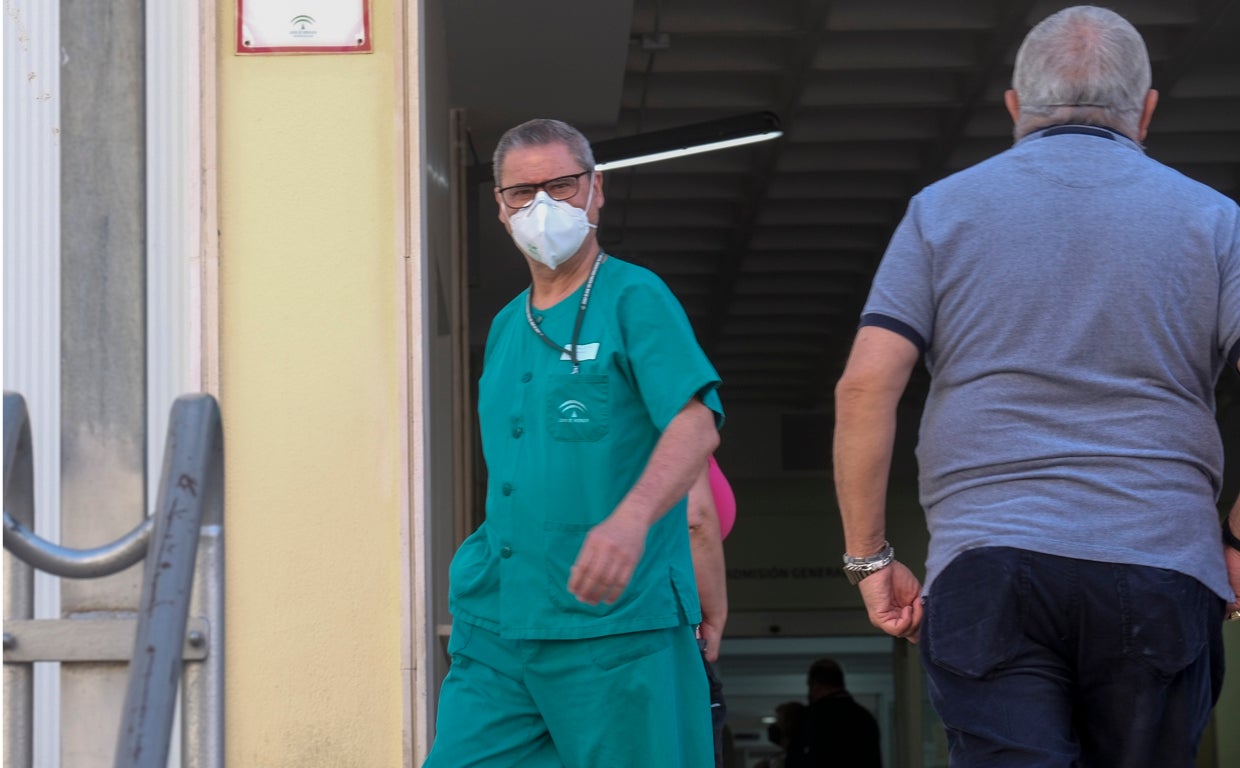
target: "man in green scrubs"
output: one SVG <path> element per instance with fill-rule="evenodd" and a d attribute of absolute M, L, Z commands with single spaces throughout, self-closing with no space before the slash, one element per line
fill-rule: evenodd
<path fill-rule="evenodd" d="M 533 120 L 502 136 L 493 157 L 498 215 L 529 265 L 532 285 L 498 313 L 490 329 L 480 383 L 479 418 L 488 475 L 486 521 L 459 549 L 450 568 L 450 606 L 455 620 L 448 650 L 454 661 L 440 693 L 436 738 L 426 766 L 564 766 L 568 768 L 713 765 L 710 703 L 693 626 L 702 620 L 688 537 L 685 495 L 717 445 L 723 412 L 716 390 L 719 381 L 677 300 L 655 274 L 602 253 L 594 230 L 605 198 L 589 144 L 577 130 L 557 120 Z"/>

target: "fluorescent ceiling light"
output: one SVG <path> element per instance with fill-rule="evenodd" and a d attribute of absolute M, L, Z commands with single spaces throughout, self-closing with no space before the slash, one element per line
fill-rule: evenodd
<path fill-rule="evenodd" d="M 591 143 L 597 170 L 603 171 L 659 161 L 774 139 L 783 134 L 779 117 L 774 112 L 764 111 Z M 472 183 L 481 183 L 493 179 L 493 168 L 488 164 L 469 169 Z"/>
<path fill-rule="evenodd" d="M 595 169 L 602 171 L 660 161 L 774 139 L 783 134 L 778 116 L 769 111 L 744 115 L 598 142 L 592 146 L 596 161 Z"/>
<path fill-rule="evenodd" d="M 595 170 L 603 171 L 666 160 L 770 140 L 782 136 L 782 131 L 777 130 L 765 133 L 680 148 L 631 157 L 618 159 L 613 161 L 596 163 Z"/>

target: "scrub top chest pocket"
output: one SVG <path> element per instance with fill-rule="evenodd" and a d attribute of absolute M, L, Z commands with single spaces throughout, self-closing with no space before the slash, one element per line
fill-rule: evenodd
<path fill-rule="evenodd" d="M 607 435 L 609 427 L 609 383 L 607 375 L 559 374 L 550 377 L 547 393 L 547 420 L 551 437 L 557 441 L 574 442 L 591 442 L 600 440 Z"/>

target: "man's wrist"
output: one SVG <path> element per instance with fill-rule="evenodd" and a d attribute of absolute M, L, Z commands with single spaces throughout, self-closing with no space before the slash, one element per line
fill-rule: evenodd
<path fill-rule="evenodd" d="M 635 498 L 626 497 L 621 502 L 612 512 L 608 519 L 612 519 L 623 522 L 642 526 L 648 531 L 654 525 L 667 510 L 659 512 L 650 506 Z"/>
<path fill-rule="evenodd" d="M 1222 539 L 1225 545 L 1237 551 L 1240 551 L 1240 538 L 1235 535 L 1230 526 L 1229 520 L 1225 518 L 1222 523 Z"/>
<path fill-rule="evenodd" d="M 847 554 L 843 554 L 843 571 L 850 584 L 857 585 L 860 581 L 890 565 L 894 559 L 894 549 L 889 542 L 884 541 L 883 547 L 877 553 L 863 557 L 854 557 Z"/>

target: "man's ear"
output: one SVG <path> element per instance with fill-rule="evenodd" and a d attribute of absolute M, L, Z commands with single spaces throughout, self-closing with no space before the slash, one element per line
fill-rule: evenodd
<path fill-rule="evenodd" d="M 492 191 L 497 205 L 497 219 L 507 227 L 508 224 L 506 216 L 507 208 L 503 201 L 497 187 Z"/>
<path fill-rule="evenodd" d="M 1141 116 L 1138 127 L 1138 141 L 1143 143 L 1147 135 L 1149 125 L 1158 102 L 1159 92 L 1154 89 L 1150 89 L 1146 95 Z"/>
<path fill-rule="evenodd" d="M 591 183 L 595 185 L 594 196 L 594 200 L 597 201 L 598 207 L 601 208 L 605 202 L 603 191 L 603 171 L 594 171 Z"/>
<path fill-rule="evenodd" d="M 1004 94 L 1004 103 L 1014 124 L 1019 123 L 1020 115 L 1019 98 L 1016 92 L 1012 89 L 1007 89 Z"/>

